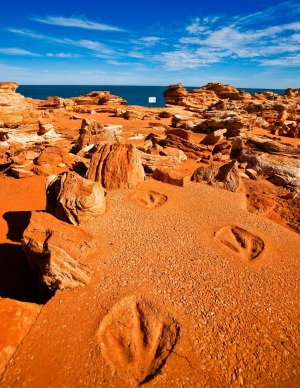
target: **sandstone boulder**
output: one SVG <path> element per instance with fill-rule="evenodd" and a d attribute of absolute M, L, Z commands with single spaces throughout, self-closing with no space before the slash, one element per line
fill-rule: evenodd
<path fill-rule="evenodd" d="M 91 163 L 86 175 L 86 178 L 96 182 L 100 182 L 104 188 L 108 190 L 133 188 L 142 182 L 145 176 L 141 160 L 140 153 L 134 145 L 130 144 L 107 143 L 107 144 L 98 147 L 96 151 L 92 156 Z"/>
<path fill-rule="evenodd" d="M 84 178 L 74 172 L 68 172 L 58 176 L 49 176 L 46 182 L 46 194 L 47 200 L 46 211 L 63 221 L 69 222 L 75 225 L 86 223 L 98 217 L 104 213 L 106 209 L 105 191 L 99 182 L 94 182 Z"/>
<path fill-rule="evenodd" d="M 189 180 L 189 177 L 185 176 L 179 172 L 176 171 L 170 168 L 157 168 L 154 172 L 152 176 L 152 178 L 153 178 L 162 182 L 165 183 L 171 184 L 177 186 L 183 187 L 187 180 Z"/>
<path fill-rule="evenodd" d="M 200 144 L 207 145 L 214 145 L 224 139 L 224 135 L 227 131 L 226 127 L 215 131 L 207 135 L 200 143 Z"/>
<path fill-rule="evenodd" d="M 112 142 L 116 141 L 116 137 L 115 130 L 109 127 L 105 127 L 104 125 L 97 121 L 92 119 L 83 119 L 79 133 L 78 144 L 80 150 L 89 145 L 94 144 L 96 145 L 107 142 Z"/>
<path fill-rule="evenodd" d="M 51 146 L 45 148 L 37 159 L 36 164 L 40 166 L 44 164 L 49 164 L 53 166 L 56 166 L 62 163 L 63 163 L 67 164 L 72 162 L 72 156 L 66 151 L 57 146 Z"/>
<path fill-rule="evenodd" d="M 241 185 L 241 181 L 238 170 L 236 161 L 233 161 L 220 167 L 216 166 L 217 165 L 212 165 L 207 168 L 203 167 L 199 167 L 192 176 L 191 180 L 197 182 L 201 182 L 206 183 L 214 187 L 220 187 L 233 192 L 237 192 Z"/>
<path fill-rule="evenodd" d="M 30 265 L 38 274 L 41 282 L 45 287 L 51 291 L 70 289 L 86 285 L 91 279 L 92 271 L 88 264 L 88 256 L 96 251 L 97 247 L 95 242 L 87 233 L 72 225 L 63 222 L 57 219 L 50 214 L 41 212 L 33 212 L 28 226 L 23 235 L 22 246 Z"/>

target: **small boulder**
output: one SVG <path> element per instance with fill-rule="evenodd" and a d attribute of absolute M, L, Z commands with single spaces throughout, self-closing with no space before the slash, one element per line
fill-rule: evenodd
<path fill-rule="evenodd" d="M 172 169 L 168 168 L 157 168 L 154 172 L 152 176 L 155 179 L 160 181 L 164 183 L 172 184 L 173 185 L 182 187 L 185 185 L 186 181 L 190 179 L 190 177 L 185 176 L 182 174 Z"/>
<path fill-rule="evenodd" d="M 233 192 L 237 192 L 242 184 L 237 165 L 237 161 L 231 161 L 231 162 L 220 167 L 212 165 L 207 168 L 203 167 L 199 167 L 192 176 L 191 180 L 197 182 L 201 182 L 206 183 L 214 187 L 220 187 Z"/>
<path fill-rule="evenodd" d="M 63 222 L 57 219 L 50 214 L 42 212 L 32 212 L 30 222 L 23 235 L 22 246 L 30 265 L 38 274 L 41 282 L 48 290 L 52 291 L 70 289 L 85 285 L 89 282 L 93 272 L 87 263 L 88 256 L 96 251 L 97 246 L 94 240 L 85 232 L 74 226 Z"/>
<path fill-rule="evenodd" d="M 57 218 L 63 221 L 69 222 L 75 225 L 86 223 L 102 215 L 106 210 L 106 206 L 105 191 L 99 182 L 94 182 L 84 178 L 74 172 L 68 172 L 58 176 L 50 175 L 46 183 L 46 192 L 47 200 L 46 211 L 52 214 Z"/>

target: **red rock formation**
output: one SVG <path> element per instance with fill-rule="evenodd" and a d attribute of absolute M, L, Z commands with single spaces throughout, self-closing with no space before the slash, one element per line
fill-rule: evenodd
<path fill-rule="evenodd" d="M 239 174 L 236 161 L 233 161 L 229 163 L 220 167 L 213 165 L 207 168 L 203 167 L 199 167 L 192 176 L 191 180 L 197 182 L 201 182 L 206 183 L 214 187 L 220 187 L 233 192 L 237 192 L 242 184 Z"/>
<path fill-rule="evenodd" d="M 38 274 L 41 281 L 48 289 L 52 291 L 75 288 L 79 286 L 83 286 L 89 282 L 92 272 L 86 261 L 88 256 L 98 248 L 89 235 L 78 228 L 72 225 L 63 222 L 57 219 L 48 213 L 38 212 L 33 212 L 28 226 L 23 235 L 22 243 L 22 247 L 31 266 Z"/>
<path fill-rule="evenodd" d="M 144 180 L 144 171 L 139 152 L 133 144 L 127 144 L 109 143 L 98 147 L 96 152 L 93 154 L 90 166 L 86 174 L 86 178 L 96 182 L 101 182 L 104 188 L 108 190 L 123 188 L 123 189 L 135 187 Z"/>
<path fill-rule="evenodd" d="M 50 176 L 46 185 L 47 202 L 46 211 L 50 213 L 59 219 L 77 225 L 88 222 L 98 217 L 104 213 L 106 209 L 105 191 L 99 182 L 94 182 L 83 178 L 74 172 L 67 172 L 69 173 L 64 173 L 58 177 L 54 176 Z"/>
<path fill-rule="evenodd" d="M 111 128 L 104 127 L 104 125 L 97 121 L 92 119 L 83 119 L 79 133 L 78 144 L 80 150 L 89 145 L 94 144 L 96 145 L 107 142 L 112 142 L 116 141 L 115 130 L 109 129 Z"/>

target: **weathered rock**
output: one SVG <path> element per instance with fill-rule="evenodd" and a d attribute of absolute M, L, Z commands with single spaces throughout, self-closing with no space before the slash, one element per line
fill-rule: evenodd
<path fill-rule="evenodd" d="M 85 232 L 74 226 L 63 222 L 57 219 L 50 214 L 41 212 L 32 212 L 30 222 L 23 235 L 22 246 L 30 265 L 38 274 L 41 282 L 51 291 L 70 289 L 86 285 L 90 280 L 92 274 L 92 270 L 87 263 L 88 256 L 94 252 L 97 248 L 95 241 Z"/>
<path fill-rule="evenodd" d="M 256 136 L 252 136 L 242 140 L 240 144 L 240 154 L 238 158 L 239 162 L 248 162 L 248 167 L 255 170 L 268 180 L 277 185 L 284 186 L 300 187 L 300 148 L 274 140 L 260 138 Z"/>
<path fill-rule="evenodd" d="M 125 100 L 121 97 L 113 95 L 111 95 L 109 91 L 92 91 L 92 92 L 70 99 L 72 100 L 78 105 L 105 105 L 109 104 L 120 105 L 126 105 L 127 101 Z"/>
<path fill-rule="evenodd" d="M 104 213 L 106 209 L 105 191 L 99 182 L 94 182 L 84 178 L 74 172 L 67 172 L 58 177 L 51 175 L 46 183 L 46 194 L 47 198 L 46 211 L 63 221 L 69 222 L 75 225 L 86 223 L 98 217 Z"/>
<path fill-rule="evenodd" d="M 165 134 L 167 135 L 172 134 L 182 138 L 186 140 L 189 140 L 190 138 L 190 131 L 179 128 L 171 128 L 173 129 L 169 129 L 165 130 Z"/>
<path fill-rule="evenodd" d="M 300 88 L 292 89 L 293 88 L 289 88 L 285 90 L 285 95 L 289 98 L 293 98 L 300 99 Z"/>
<path fill-rule="evenodd" d="M 140 151 L 140 155 L 142 164 L 146 172 L 153 173 L 157 167 L 174 167 L 180 164 L 180 160 L 175 156 L 174 155 L 164 156 L 157 154 L 153 154 L 145 153 Z"/>
<path fill-rule="evenodd" d="M 160 155 L 165 156 L 174 156 L 181 162 L 187 160 L 187 157 L 183 151 L 177 148 L 170 147 L 166 147 L 159 151 L 159 153 Z"/>
<path fill-rule="evenodd" d="M 153 178 L 160 181 L 164 183 L 172 184 L 173 185 L 183 187 L 187 180 L 191 179 L 190 178 L 170 168 L 157 168 L 154 172 L 152 176 L 152 178 Z"/>
<path fill-rule="evenodd" d="M 57 146 L 50 146 L 52 147 L 47 147 L 43 150 L 38 158 L 37 157 L 36 164 L 38 165 L 49 164 L 55 166 L 56 166 L 61 163 L 65 163 L 67 164 L 72 162 L 72 156 L 66 151 Z"/>
<path fill-rule="evenodd" d="M 225 127 L 224 129 L 220 129 L 213 132 L 207 135 L 200 143 L 200 144 L 207 145 L 214 145 L 218 143 L 220 141 L 224 139 L 224 136 L 223 136 L 227 131 L 227 129 Z"/>
<path fill-rule="evenodd" d="M 91 163 L 86 175 L 86 178 L 96 182 L 101 182 L 103 187 L 107 189 L 107 190 L 133 188 L 142 182 L 145 176 L 141 160 L 140 153 L 134 145 L 129 144 L 108 143 L 102 146 L 98 146 L 97 151 L 92 155 Z"/>
<path fill-rule="evenodd" d="M 220 187 L 233 192 L 237 192 L 241 185 L 241 181 L 238 170 L 236 161 L 233 161 L 220 167 L 216 166 L 217 165 L 212 165 L 207 168 L 203 167 L 199 167 L 192 176 L 191 180 L 197 182 L 203 182 L 208 184 L 214 187 Z"/>
<path fill-rule="evenodd" d="M 204 145 L 198 144 L 181 138 L 172 134 L 170 134 L 164 139 L 158 143 L 164 147 L 170 147 L 177 148 L 181 150 L 185 153 L 188 158 L 193 159 L 198 159 L 202 157 L 207 149 L 208 148 Z"/>
<path fill-rule="evenodd" d="M 0 344 L 0 379 L 9 362 L 12 358 L 17 348 L 34 324 L 43 306 L 32 303 L 21 302 L 19 301 L 6 298 L 0 298 L 0 325 L 1 329 Z"/>
<path fill-rule="evenodd" d="M 45 123 L 44 121 L 40 120 L 39 121 L 39 126 L 38 135 L 43 135 L 50 131 L 53 131 L 54 129 L 53 125 L 49 123 Z"/>
<path fill-rule="evenodd" d="M 12 166 L 10 169 L 11 173 L 17 178 L 28 178 L 33 176 L 34 174 L 33 172 L 27 169 L 23 168 L 19 166 Z"/>
<path fill-rule="evenodd" d="M 87 146 L 94 144 L 96 145 L 101 144 L 108 142 L 114 142 L 117 140 L 115 130 L 112 128 L 106 127 L 98 121 L 91 119 L 83 119 L 79 133 L 78 144 L 80 150 Z"/>
<path fill-rule="evenodd" d="M 200 123 L 194 127 L 194 132 L 201 133 L 206 133 L 208 134 L 217 130 L 226 128 L 226 137 L 232 137 L 239 136 L 244 133 L 250 130 L 252 122 L 251 123 L 251 118 L 246 115 L 241 116 L 234 112 L 220 112 L 220 114 L 214 114 L 215 117 L 212 117 Z"/>
<path fill-rule="evenodd" d="M 245 92 L 246 91 L 239 91 L 234 87 L 230 85 L 217 82 L 211 82 L 201 88 L 205 90 L 210 90 L 214 92 L 217 96 L 217 97 L 221 99 L 238 100 L 242 100 L 247 98 L 251 99 L 252 98 L 250 94 Z"/>
<path fill-rule="evenodd" d="M 39 107 L 41 109 L 56 109 L 63 108 L 64 106 L 64 99 L 57 96 L 49 96 L 51 97 L 47 97 L 47 99 L 40 102 Z"/>

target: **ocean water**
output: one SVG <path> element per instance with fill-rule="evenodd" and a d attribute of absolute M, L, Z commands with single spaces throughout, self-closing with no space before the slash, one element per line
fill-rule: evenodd
<path fill-rule="evenodd" d="M 74 97 L 88 93 L 92 91 L 110 91 L 111 94 L 119 96 L 126 100 L 129 105 L 149 106 L 148 101 L 149 97 L 156 97 L 156 103 L 150 106 L 162 107 L 166 104 L 162 93 L 167 89 L 167 86 L 136 86 L 114 85 L 20 85 L 17 92 L 27 97 L 44 100 L 49 96 L 58 96 L 64 98 Z M 252 94 L 258 92 L 262 92 L 267 89 L 258 89 L 246 88 L 244 90 Z M 268 89 L 279 94 L 284 94 L 284 90 L 280 89 Z M 197 89 L 200 86 L 196 87 L 186 87 L 187 90 Z"/>

